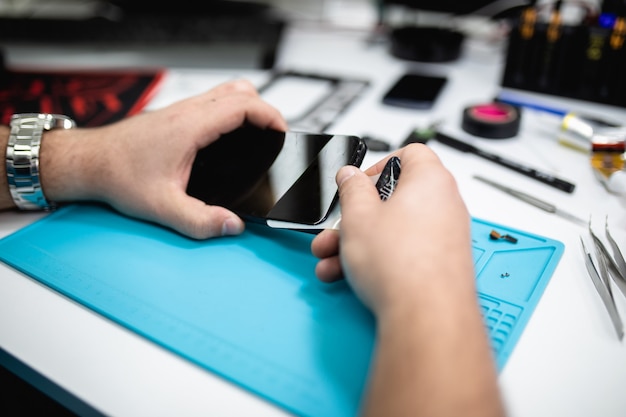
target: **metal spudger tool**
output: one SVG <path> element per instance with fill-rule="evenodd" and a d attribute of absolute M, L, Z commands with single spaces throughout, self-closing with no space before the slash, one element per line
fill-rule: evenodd
<path fill-rule="evenodd" d="M 508 194 L 547 212 L 555 214 L 563 218 L 583 226 L 587 225 L 586 221 L 576 216 L 561 209 L 550 203 L 537 198 L 521 191 L 508 187 L 475 174 L 473 177 L 478 180 L 501 190 Z"/>

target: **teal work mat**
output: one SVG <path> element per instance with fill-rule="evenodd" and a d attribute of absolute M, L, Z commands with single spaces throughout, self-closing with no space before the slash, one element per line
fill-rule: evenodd
<path fill-rule="evenodd" d="M 124 217 L 107 208 L 93 205 L 77 205 L 64 208 L 0 241 L 0 259 L 45 285 L 196 364 L 237 384 L 297 415 L 333 417 L 353 416 L 357 413 L 374 345 L 375 323 L 369 311 L 361 305 L 345 282 L 322 284 L 313 276 L 316 259 L 309 253 L 312 235 L 250 224 L 241 236 L 202 241 L 191 240 L 161 227 Z M 499 370 L 504 366 L 544 290 L 563 252 L 563 245 L 559 242 L 473 218 L 472 232 L 479 299 Z M 488 238 L 492 230 L 518 238 L 517 243 Z"/>

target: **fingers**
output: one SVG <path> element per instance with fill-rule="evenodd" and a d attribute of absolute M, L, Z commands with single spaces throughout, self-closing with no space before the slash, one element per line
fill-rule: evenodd
<path fill-rule="evenodd" d="M 369 218 L 372 214 L 371 212 L 377 208 L 381 202 L 380 198 L 371 179 L 363 172 L 359 168 L 352 166 L 345 166 L 340 169 L 337 174 L 337 182 L 339 189 L 339 194 L 342 216 L 342 229 L 350 229 L 352 224 L 357 223 L 363 219 Z"/>
<path fill-rule="evenodd" d="M 320 259 L 315 270 L 316 275 L 320 281 L 327 282 L 333 282 L 343 278 L 342 268 L 339 257 L 339 244 L 340 236 L 338 230 L 324 230 L 315 237 L 311 244 L 311 251 L 313 255 Z"/>
<path fill-rule="evenodd" d="M 336 179 L 339 189 L 339 196 L 342 209 L 342 233 L 357 225 L 359 219 L 368 218 L 367 212 L 381 202 L 373 184 L 369 177 L 354 166 L 346 166 L 339 170 Z M 316 275 L 322 282 L 332 282 L 343 278 L 343 271 L 339 255 L 340 233 L 334 230 L 325 230 L 314 239 L 311 245 L 312 254 L 320 259 L 315 270 Z"/>
<path fill-rule="evenodd" d="M 436 167 L 444 168 L 438 156 L 427 146 L 423 144 L 415 143 L 406 146 L 399 151 L 398 155 L 401 160 L 402 168 L 402 174 L 409 172 L 409 176 L 412 176 L 413 171 L 426 172 Z"/>
<path fill-rule="evenodd" d="M 211 95 L 179 104 L 184 107 L 170 108 L 171 117 L 168 123 L 182 125 L 184 119 L 185 136 L 197 138 L 198 142 L 197 149 L 205 147 L 223 135 L 236 129 L 248 122 L 262 129 L 268 128 L 281 131 L 286 131 L 288 127 L 286 122 L 280 112 L 257 95 L 245 92 L 235 92 L 207 100 Z"/>
<path fill-rule="evenodd" d="M 227 95 L 235 93 L 243 93 L 252 95 L 257 96 L 258 92 L 256 88 L 250 81 L 243 79 L 238 79 L 223 83 L 212 89 L 212 94 L 218 97 L 222 95 Z"/>
<path fill-rule="evenodd" d="M 339 244 L 339 232 L 335 230 L 324 230 L 315 237 L 312 242 L 311 247 L 312 254 L 320 259 L 329 257 L 334 256 L 338 254 Z"/>
<path fill-rule="evenodd" d="M 174 195 L 170 194 L 170 198 L 165 201 L 156 213 L 156 221 L 194 239 L 206 239 L 214 237 L 236 235 L 242 233 L 245 227 L 244 222 L 236 215 L 223 207 L 206 205 L 204 202 L 177 191 Z"/>
<path fill-rule="evenodd" d="M 385 165 L 390 158 L 394 156 L 399 157 L 403 166 L 403 173 L 405 165 L 410 166 L 414 165 L 423 166 L 421 164 L 440 163 L 439 159 L 433 151 L 426 145 L 418 143 L 414 143 L 406 146 L 386 156 L 386 157 L 367 169 L 365 173 L 370 176 L 373 176 L 381 173 Z"/>
<path fill-rule="evenodd" d="M 371 167 L 366 172 L 361 172 L 358 168 L 349 166 L 341 169 L 337 174 L 337 181 L 339 188 L 340 203 L 342 208 L 342 233 L 345 234 L 358 230 L 357 226 L 361 224 L 365 219 L 373 219 L 379 214 L 374 212 L 380 209 L 382 203 L 376 191 L 370 176 L 378 174 L 382 171 L 389 158 L 395 155 L 401 158 L 403 169 L 402 179 L 399 184 L 405 183 L 405 190 L 414 191 L 410 186 L 413 178 L 423 176 L 425 171 L 431 170 L 435 164 L 441 166 L 439 159 L 429 148 L 419 144 L 401 149 L 391 154 Z M 313 255 L 321 259 L 316 268 L 316 274 L 321 281 L 330 282 L 343 277 L 342 268 L 339 256 L 340 236 L 339 232 L 327 230 L 319 234 L 312 243 L 311 248 Z"/>
<path fill-rule="evenodd" d="M 338 171 L 336 179 L 339 189 L 339 193 L 342 215 L 342 233 L 352 228 L 359 219 L 368 218 L 367 212 L 372 209 L 373 205 L 381 203 L 371 179 L 358 168 L 353 166 L 345 166 Z M 342 266 L 339 256 L 340 234 L 337 230 L 325 230 L 315 237 L 311 245 L 311 250 L 314 256 L 320 258 L 315 271 L 317 278 L 324 282 L 333 282 L 343 277 Z"/>
<path fill-rule="evenodd" d="M 254 105 L 246 110 L 244 121 L 248 121 L 262 128 L 270 128 L 283 131 L 287 129 L 287 124 L 283 117 L 278 110 L 261 99 L 255 86 L 247 80 L 239 79 L 222 84 L 213 89 L 209 97 L 216 101 L 222 98 L 234 96 L 237 97 L 248 97 L 249 102 Z"/>
<path fill-rule="evenodd" d="M 243 112 L 238 113 L 231 124 L 236 125 L 222 134 L 242 125 L 245 120 L 262 128 L 272 128 L 278 130 L 287 130 L 287 125 L 284 119 L 278 110 L 261 99 L 255 86 L 250 82 L 244 79 L 240 79 L 221 84 L 213 88 L 203 95 L 199 96 L 199 100 L 203 102 L 205 106 L 218 107 L 224 109 L 231 109 L 233 105 L 238 104 Z"/>
<path fill-rule="evenodd" d="M 389 159 L 394 156 L 399 156 L 400 152 L 399 150 L 388 155 L 383 159 L 379 161 L 375 164 L 364 171 L 368 176 L 374 176 L 380 174 Z"/>
<path fill-rule="evenodd" d="M 204 93 L 199 95 L 192 99 L 202 102 L 208 102 L 215 101 L 221 98 L 235 94 L 247 95 L 250 97 L 258 97 L 258 92 L 255 86 L 247 80 L 243 79 L 237 79 L 220 84 Z"/>
<path fill-rule="evenodd" d="M 335 257 L 325 258 L 320 260 L 317 264 L 315 269 L 315 273 L 318 279 L 323 282 L 329 283 L 334 282 L 338 280 L 343 279 L 343 273 L 339 256 L 333 256 Z"/>

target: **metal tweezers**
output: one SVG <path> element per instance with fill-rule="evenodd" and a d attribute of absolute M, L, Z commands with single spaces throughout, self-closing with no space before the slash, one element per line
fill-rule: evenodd
<path fill-rule="evenodd" d="M 597 260 L 598 267 L 596 267 L 592 254 L 587 249 L 581 236 L 581 242 L 585 257 L 585 261 L 586 267 L 594 285 L 600 296 L 611 319 L 616 332 L 620 341 L 624 338 L 624 327 L 618 311 L 616 305 L 610 281 L 611 277 L 624 296 L 626 296 L 626 263 L 622 254 L 617 244 L 610 234 L 608 226 L 608 217 L 605 228 L 605 233 L 608 241 L 612 249 L 613 255 L 612 257 L 604 244 L 594 233 L 591 227 L 591 220 L 589 223 L 589 231 L 593 241 Z"/>

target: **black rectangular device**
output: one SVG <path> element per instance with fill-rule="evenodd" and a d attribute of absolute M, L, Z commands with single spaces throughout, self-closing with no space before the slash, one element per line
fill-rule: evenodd
<path fill-rule="evenodd" d="M 289 131 L 283 132 L 246 125 L 222 136 L 215 142 L 199 151 L 194 162 L 186 193 L 211 205 L 219 205 L 231 210 L 247 221 L 266 224 L 269 220 L 304 225 L 315 225 L 324 221 L 337 201 L 336 173 L 344 165 L 360 166 L 366 152 L 366 145 L 360 137 L 345 135 L 315 134 Z"/>
<path fill-rule="evenodd" d="M 385 94 L 382 100 L 384 104 L 400 107 L 418 109 L 428 109 L 432 107 L 436 99 L 447 82 L 447 78 L 443 76 L 429 75 L 423 74 L 410 73 L 402 75 Z"/>

